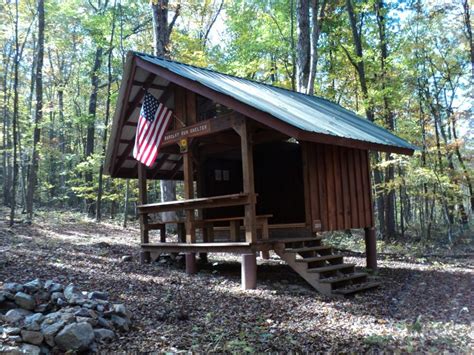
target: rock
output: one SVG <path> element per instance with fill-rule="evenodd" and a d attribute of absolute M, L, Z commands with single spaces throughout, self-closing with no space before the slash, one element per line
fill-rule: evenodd
<path fill-rule="evenodd" d="M 21 332 L 21 336 L 24 342 L 36 345 L 40 345 L 43 341 L 44 337 L 42 333 L 38 331 L 22 330 Z"/>
<path fill-rule="evenodd" d="M 131 318 L 131 314 L 126 308 L 123 304 L 114 304 L 113 307 L 113 313 L 118 315 L 121 316 L 125 317 L 129 319 Z"/>
<path fill-rule="evenodd" d="M 11 341 L 15 343 L 21 343 L 22 341 L 22 339 L 20 335 L 13 335 L 8 337 L 9 341 Z"/>
<path fill-rule="evenodd" d="M 2 303 L 6 301 L 7 300 L 6 296 L 6 292 L 0 292 L 0 303 Z"/>
<path fill-rule="evenodd" d="M 89 310 L 84 308 L 81 308 L 73 314 L 77 317 L 90 317 L 90 315 Z"/>
<path fill-rule="evenodd" d="M 23 287 L 27 292 L 32 293 L 36 292 L 37 291 L 43 287 L 43 286 L 42 282 L 38 279 L 34 279 L 36 280 L 33 280 L 24 284 Z"/>
<path fill-rule="evenodd" d="M 6 311 L 17 308 L 18 307 L 15 302 L 10 301 L 6 301 L 0 304 L 0 311 L 6 312 Z"/>
<path fill-rule="evenodd" d="M 98 306 L 97 304 L 96 310 L 99 312 L 103 312 L 105 311 L 105 307 L 104 306 L 99 304 Z"/>
<path fill-rule="evenodd" d="M 40 327 L 41 323 L 44 319 L 45 318 L 42 313 L 36 313 L 25 317 L 24 321 L 24 325 L 27 330 L 40 330 Z"/>
<path fill-rule="evenodd" d="M 16 327 L 5 327 L 3 330 L 4 333 L 8 336 L 20 335 L 21 329 Z"/>
<path fill-rule="evenodd" d="M 20 348 L 21 354 L 36 355 L 40 355 L 41 351 L 40 347 L 36 346 L 37 345 L 26 344 L 22 344 Z"/>
<path fill-rule="evenodd" d="M 20 349 L 18 346 L 0 345 L 0 354 L 5 355 L 18 355 L 22 354 L 21 350 Z"/>
<path fill-rule="evenodd" d="M 64 298 L 64 294 L 61 292 L 55 292 L 51 294 L 51 300 L 53 303 L 57 303 L 57 300 L 63 298 Z"/>
<path fill-rule="evenodd" d="M 94 339 L 94 332 L 92 326 L 87 323 L 83 322 L 81 323 L 77 323 L 71 324 L 63 328 L 56 336 L 54 340 L 57 345 L 61 350 L 68 351 L 82 351 L 87 350 Z"/>
<path fill-rule="evenodd" d="M 34 310 L 35 313 L 45 313 L 48 309 L 51 306 L 47 303 L 42 303 L 44 304 L 40 304 L 35 307 Z"/>
<path fill-rule="evenodd" d="M 82 304 L 82 308 L 83 307 L 90 309 L 95 309 L 97 306 L 97 302 L 95 302 L 90 300 L 85 302 Z"/>
<path fill-rule="evenodd" d="M 105 342 L 113 340 L 115 337 L 115 333 L 112 331 L 108 329 L 102 328 L 98 328 L 100 329 L 94 329 L 94 331 L 95 339 L 99 342 Z"/>
<path fill-rule="evenodd" d="M 56 345 L 55 344 L 54 338 L 56 335 L 66 324 L 63 320 L 59 320 L 58 322 L 52 324 L 46 325 L 43 327 L 42 325 L 41 331 L 44 336 L 45 342 L 52 347 Z"/>
<path fill-rule="evenodd" d="M 86 317 L 76 317 L 76 322 L 78 323 L 82 322 L 86 322 L 92 325 L 93 327 L 97 325 L 97 320 L 92 318 Z"/>
<path fill-rule="evenodd" d="M 7 322 L 11 324 L 15 324 L 20 322 L 21 321 L 27 316 L 31 314 L 31 312 L 27 310 L 19 308 L 9 310 L 4 317 Z"/>
<path fill-rule="evenodd" d="M 128 332 L 129 330 L 129 326 L 130 322 L 128 319 L 118 316 L 114 314 L 114 315 L 111 316 L 111 321 L 112 323 L 118 330 Z"/>
<path fill-rule="evenodd" d="M 22 285 L 18 283 L 5 283 L 2 289 L 10 293 L 15 294 L 23 290 L 23 285 Z"/>
<path fill-rule="evenodd" d="M 59 298 L 56 303 L 57 303 L 58 306 L 63 307 L 67 305 L 68 304 L 67 301 L 63 300 L 65 299 Z"/>
<path fill-rule="evenodd" d="M 98 300 L 96 299 L 103 300 L 108 300 L 109 295 L 108 292 L 93 291 L 88 294 L 88 298 L 91 300 Z"/>
<path fill-rule="evenodd" d="M 39 291 L 34 294 L 34 298 L 36 301 L 36 303 L 45 303 L 49 302 L 50 298 L 50 293 L 47 291 L 42 290 L 40 291 Z"/>
<path fill-rule="evenodd" d="M 49 280 L 45 282 L 44 287 L 48 292 L 53 293 L 58 292 L 62 292 L 64 288 L 62 284 L 56 283 L 51 280 Z"/>
<path fill-rule="evenodd" d="M 33 310 L 35 307 L 36 303 L 33 297 L 23 292 L 17 292 L 14 299 L 15 303 L 19 306 L 25 309 L 29 310 Z"/>
<path fill-rule="evenodd" d="M 121 262 L 129 262 L 133 261 L 133 257 L 130 255 L 125 255 L 121 257 Z"/>
<path fill-rule="evenodd" d="M 102 317 L 99 317 L 98 320 L 98 325 L 104 328 L 111 329 L 112 329 L 112 325 L 109 321 Z"/>
<path fill-rule="evenodd" d="M 66 299 L 66 301 L 70 304 L 83 304 L 86 300 L 84 296 L 75 285 L 69 284 L 64 290 L 64 295 Z"/>

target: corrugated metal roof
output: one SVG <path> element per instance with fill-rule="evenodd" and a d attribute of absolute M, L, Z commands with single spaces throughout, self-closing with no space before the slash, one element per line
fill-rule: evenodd
<path fill-rule="evenodd" d="M 142 59 L 166 69 L 176 74 L 199 83 L 222 94 L 230 96 L 246 104 L 271 115 L 286 123 L 305 131 L 323 134 L 366 142 L 415 150 L 416 147 L 385 129 L 330 101 L 319 97 L 299 93 L 269 85 L 221 73 L 211 70 L 164 59 L 146 54 L 134 52 L 134 54 Z"/>

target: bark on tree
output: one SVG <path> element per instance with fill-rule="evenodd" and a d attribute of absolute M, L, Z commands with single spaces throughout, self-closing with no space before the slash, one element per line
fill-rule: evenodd
<path fill-rule="evenodd" d="M 116 2 L 113 9 L 112 25 L 108 51 L 107 68 L 108 77 L 107 80 L 106 103 L 105 117 L 104 124 L 104 130 L 102 140 L 102 153 L 105 158 L 107 146 L 108 124 L 109 126 L 110 113 L 111 95 L 110 95 L 112 80 L 112 62 L 113 44 L 116 24 L 115 23 L 115 16 Z M 102 208 L 103 180 L 104 157 L 103 159 L 102 157 L 101 162 L 99 169 L 98 180 L 98 188 L 96 204 L 96 220 L 98 223 L 101 219 L 102 215 L 101 207 Z"/>
<path fill-rule="evenodd" d="M 369 96 L 367 81 L 365 70 L 365 64 L 363 58 L 363 51 L 361 34 L 357 25 L 358 20 L 351 0 L 346 0 L 346 8 L 350 23 L 355 53 L 357 57 L 354 60 L 347 50 L 343 47 L 349 60 L 356 70 L 358 76 L 362 94 L 365 104 L 366 115 L 370 122 L 374 122 L 375 116 L 372 101 Z M 385 235 L 385 204 L 383 192 L 379 190 L 383 180 L 382 174 L 379 169 L 375 168 L 373 173 L 376 187 L 378 189 L 376 199 L 377 214 L 379 227 L 379 231 L 383 237 Z M 375 153 L 376 164 L 380 161 L 379 153 Z"/>
<path fill-rule="evenodd" d="M 14 77 L 13 90 L 14 94 L 13 105 L 12 130 L 13 142 L 13 164 L 12 181 L 10 194 L 10 211 L 9 226 L 13 226 L 14 222 L 16 205 L 16 192 L 18 180 L 18 170 L 19 172 L 17 153 L 17 136 L 18 138 L 17 126 L 19 111 L 18 103 L 19 103 L 18 83 L 19 79 L 19 72 L 20 52 L 18 26 L 19 28 L 19 17 L 18 0 L 15 0 L 15 48 L 14 71 Z"/>
<path fill-rule="evenodd" d="M 296 66 L 297 73 L 296 78 L 297 92 L 307 93 L 308 85 L 308 81 L 310 74 L 310 60 L 311 56 L 310 39 L 310 33 L 309 0 L 297 0 L 296 12 L 297 24 L 297 35 Z"/>
<path fill-rule="evenodd" d="M 6 43 L 4 48 L 3 59 L 4 74 L 2 80 L 3 93 L 2 104 L 2 114 L 3 118 L 2 135 L 2 146 L 3 150 L 2 154 L 3 190 L 3 204 L 8 206 L 10 198 L 10 190 L 12 174 L 11 169 L 9 149 L 10 149 L 10 113 L 8 109 L 8 105 L 10 98 L 10 92 L 8 82 L 10 71 L 13 48 L 11 43 Z"/>
<path fill-rule="evenodd" d="M 34 195 L 37 182 L 37 174 L 39 162 L 38 144 L 40 140 L 41 131 L 40 128 L 40 122 L 42 121 L 43 111 L 43 72 L 44 50 L 44 33 L 45 25 L 44 4 L 44 0 L 38 0 L 37 4 L 38 22 L 38 37 L 36 59 L 36 73 L 35 77 L 36 95 L 36 102 L 33 139 L 33 146 L 31 162 L 28 176 L 26 200 L 26 207 L 27 219 L 31 222 L 33 215 L 33 207 Z"/>
<path fill-rule="evenodd" d="M 327 0 L 312 0 L 312 20 L 311 43 L 311 52 L 310 71 L 308 79 L 308 85 L 307 94 L 312 95 L 314 94 L 314 86 L 316 77 L 317 69 L 317 65 L 319 57 L 318 48 L 322 25 L 325 15 Z"/>
<path fill-rule="evenodd" d="M 99 72 L 102 61 L 103 48 L 99 46 L 96 50 L 94 62 L 91 75 L 91 92 L 89 100 L 87 131 L 85 154 L 85 160 L 91 157 L 94 151 L 95 131 L 95 125 L 97 106 L 97 100 L 99 85 Z M 95 201 L 90 198 L 86 198 L 87 213 L 92 217 L 95 213 Z M 88 171 L 85 175 L 85 181 L 87 186 L 91 186 L 93 182 L 92 171 Z"/>
<path fill-rule="evenodd" d="M 169 4 L 168 0 L 159 0 L 152 3 L 154 43 L 154 55 L 169 58 L 169 47 L 168 47 L 170 36 L 176 20 L 178 18 L 180 11 L 179 6 L 175 11 L 172 21 L 168 25 L 168 16 Z M 176 182 L 172 180 L 164 180 L 160 182 L 161 196 L 161 202 L 176 200 Z M 176 212 L 168 212 L 163 214 L 164 219 L 169 220 L 176 219 Z"/>
<path fill-rule="evenodd" d="M 385 5 L 383 0 L 377 0 L 375 3 L 375 8 L 380 46 L 381 74 L 383 99 L 385 122 L 387 128 L 392 131 L 394 130 L 394 114 L 392 110 L 390 99 L 386 92 L 388 76 L 387 73 L 387 60 L 389 55 L 388 51 L 386 29 Z M 385 193 L 384 208 L 385 218 L 385 233 L 387 238 L 394 238 L 396 234 L 395 205 L 395 199 L 396 197 L 394 188 L 389 188 L 388 192 Z M 394 166 L 391 163 L 386 169 L 385 174 L 385 185 L 389 187 L 395 176 Z M 387 152 L 385 160 L 391 160 L 391 154 Z"/>

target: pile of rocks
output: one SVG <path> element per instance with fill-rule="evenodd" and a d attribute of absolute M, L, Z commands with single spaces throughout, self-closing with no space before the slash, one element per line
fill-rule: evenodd
<path fill-rule="evenodd" d="M 23 353 L 34 354 L 45 354 L 72 351 L 94 351 L 97 347 L 97 343 L 112 341 L 116 336 L 116 332 L 128 332 L 131 322 L 131 314 L 123 304 L 115 304 L 108 301 L 109 293 L 96 291 L 90 292 L 82 292 L 75 286 L 71 284 L 66 287 L 51 280 L 44 282 L 37 279 L 24 284 L 16 283 L 6 283 L 0 291 L 0 353 L 19 354 Z"/>

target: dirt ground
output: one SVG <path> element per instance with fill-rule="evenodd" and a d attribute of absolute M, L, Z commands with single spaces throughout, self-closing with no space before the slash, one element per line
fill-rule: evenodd
<path fill-rule="evenodd" d="M 379 260 L 379 270 L 375 276 L 382 283 L 380 288 L 349 298 L 327 298 L 313 290 L 274 255 L 267 261 L 258 259 L 258 290 L 244 291 L 240 290 L 240 259 L 235 255 L 211 254 L 207 263 L 196 276 L 186 276 L 183 263 L 162 261 L 146 265 L 139 264 L 139 232 L 136 225 L 125 229 L 113 224 L 88 221 L 72 213 L 60 212 L 43 213 L 32 226 L 19 224 L 9 229 L 6 223 L 6 211 L 0 211 L 3 215 L 0 227 L 0 285 L 10 281 L 25 282 L 34 278 L 53 279 L 64 284 L 74 283 L 84 290 L 100 290 L 110 292 L 112 300 L 124 303 L 133 314 L 133 328 L 113 343 L 100 346 L 100 351 L 138 351 L 142 352 L 159 351 L 241 352 L 266 351 L 328 351 L 332 352 L 393 351 L 413 352 L 417 351 L 470 353 L 473 342 L 472 314 L 474 310 L 473 285 L 474 261 L 467 256 L 454 258 L 420 259 L 403 256 Z M 364 258 L 348 256 L 347 261 L 363 266 Z M 132 262 L 121 262 L 123 255 L 133 255 Z"/>

